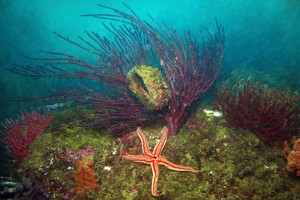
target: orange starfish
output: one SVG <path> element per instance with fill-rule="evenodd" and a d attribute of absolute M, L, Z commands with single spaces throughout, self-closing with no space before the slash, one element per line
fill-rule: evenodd
<path fill-rule="evenodd" d="M 158 196 L 157 189 L 158 180 L 159 174 L 159 167 L 158 167 L 160 164 L 165 166 L 169 169 L 179 171 L 189 171 L 195 173 L 199 173 L 200 171 L 201 170 L 196 170 L 192 168 L 174 164 L 162 157 L 161 158 L 161 153 L 165 144 L 167 139 L 168 129 L 166 126 L 162 129 L 162 135 L 160 140 L 155 147 L 152 154 L 149 150 L 149 145 L 144 134 L 141 131 L 140 126 L 137 130 L 138 135 L 142 143 L 142 150 L 144 155 L 124 155 L 123 158 L 129 160 L 136 162 L 146 163 L 151 165 L 153 175 L 152 182 L 151 191 L 153 196 Z"/>

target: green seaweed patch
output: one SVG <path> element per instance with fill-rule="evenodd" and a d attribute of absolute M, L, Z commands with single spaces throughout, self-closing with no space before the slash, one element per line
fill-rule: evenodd
<path fill-rule="evenodd" d="M 31 154 L 25 158 L 20 167 L 20 171 L 26 175 L 35 177 L 35 182 L 50 196 L 59 199 L 63 199 L 64 195 L 68 193 L 75 186 L 74 179 L 75 162 L 67 159 L 70 154 L 84 148 L 90 147 L 95 151 L 94 155 L 100 154 L 108 157 L 105 153 L 114 143 L 116 139 L 105 133 L 100 133 L 96 131 L 79 126 L 63 129 L 63 132 L 60 128 L 59 131 L 49 131 L 44 133 L 35 139 L 29 149 Z"/>
<path fill-rule="evenodd" d="M 62 132 L 61 130 L 59 131 L 46 132 L 36 138 L 30 147 L 30 155 L 27 156 L 22 164 L 22 167 L 25 168 L 39 167 L 45 165 L 49 160 L 48 156 L 52 153 L 58 151 L 63 151 L 67 149 L 74 151 L 76 151 L 82 148 L 86 148 L 88 146 L 92 146 L 95 150 L 99 149 L 97 148 L 102 149 L 110 145 L 113 139 L 110 135 L 104 133 L 100 134 L 99 132 L 79 126 L 75 126 L 73 127 L 67 128 Z"/>
<path fill-rule="evenodd" d="M 68 109 L 61 111 L 57 111 L 52 115 L 54 115 L 52 123 L 50 125 L 49 129 L 58 130 L 58 129 L 63 131 L 69 127 L 74 125 L 78 126 L 82 125 L 83 126 L 88 123 L 92 122 L 95 118 L 94 112 L 90 110 L 83 107 L 77 106 L 76 108 Z"/>
<path fill-rule="evenodd" d="M 121 143 L 116 139 L 105 133 L 101 133 L 79 126 L 46 132 L 37 138 L 30 147 L 31 154 L 25 158 L 21 166 L 23 171 L 30 171 L 38 177 L 42 177 L 45 181 L 37 180 L 47 192 L 60 199 L 74 186 L 74 182 L 69 178 L 74 170 L 65 170 L 73 165 L 69 165 L 58 158 L 59 153 L 63 153 L 68 149 L 75 151 L 90 146 L 96 151 L 93 156 L 94 162 L 94 174 L 100 187 L 96 190 L 90 192 L 85 199 L 104 199 L 108 200 L 121 199 L 166 199 L 179 200 L 184 199 L 188 200 L 199 199 L 298 199 L 299 195 L 295 191 L 299 191 L 300 185 L 299 180 L 289 176 L 285 171 L 286 161 L 281 155 L 280 150 L 266 146 L 255 137 L 251 132 L 240 129 L 235 129 L 228 127 L 224 119 L 208 116 L 203 111 L 204 107 L 200 106 L 191 117 L 202 122 L 199 126 L 193 126 L 183 125 L 178 134 L 168 139 L 162 152 L 162 156 L 172 162 L 181 165 L 202 170 L 199 174 L 184 172 L 172 171 L 161 165 L 158 183 L 158 191 L 161 195 L 153 198 L 151 191 L 152 171 L 149 165 L 121 159 L 124 153 L 135 155 L 142 154 L 141 143 L 137 133 L 131 135 L 125 143 Z M 162 126 L 154 125 L 141 128 L 148 141 L 151 152 L 160 138 Z M 50 188 L 54 183 L 56 190 Z M 75 195 L 74 199 L 81 199 Z M 49 165 L 49 168 L 42 168 Z"/>
<path fill-rule="evenodd" d="M 290 189 L 293 181 L 282 171 L 285 165 L 284 159 L 277 153 L 274 154 L 274 149 L 266 146 L 262 143 L 252 134 L 247 131 L 227 127 L 223 119 L 208 119 L 205 114 L 198 114 L 199 119 L 203 119 L 204 126 L 189 129 L 184 125 L 177 135 L 168 139 L 162 154 L 162 156 L 174 163 L 195 168 L 203 171 L 197 175 L 189 172 L 179 172 L 170 170 L 160 165 L 160 175 L 158 183 L 158 189 L 160 196 L 154 198 L 151 194 L 152 171 L 149 165 L 119 159 L 114 156 L 102 157 L 102 163 L 98 165 L 97 170 L 101 179 L 101 189 L 94 198 L 111 199 L 172 199 L 176 200 L 187 199 L 220 199 L 224 198 L 231 199 L 259 199 L 260 195 L 267 199 L 274 198 L 274 190 L 278 193 L 278 199 L 291 198 L 298 198 L 297 194 Z M 149 143 L 150 150 L 152 150 L 160 138 L 160 132 L 162 127 L 155 126 L 149 127 L 141 127 Z M 140 140 L 135 132 L 122 147 L 127 153 L 135 155 L 142 154 Z M 104 166 L 110 166 L 112 170 L 108 171 L 104 170 Z"/>
<path fill-rule="evenodd" d="M 128 72 L 127 77 L 129 81 L 129 86 L 131 90 L 136 96 L 145 106 L 148 110 L 158 110 L 163 108 L 168 102 L 170 96 L 170 92 L 168 86 L 160 72 L 159 69 L 150 66 L 144 65 L 140 65 L 132 68 L 131 72 Z"/>

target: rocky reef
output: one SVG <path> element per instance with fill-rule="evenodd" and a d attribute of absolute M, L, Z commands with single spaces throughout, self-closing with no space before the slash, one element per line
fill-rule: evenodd
<path fill-rule="evenodd" d="M 122 155 L 127 154 L 137 155 L 142 153 L 140 140 L 136 132 L 129 133 L 121 138 L 115 138 L 103 131 L 102 135 L 95 131 L 78 126 L 62 126 L 57 129 L 50 129 L 35 139 L 30 148 L 31 154 L 24 158 L 20 166 L 19 172 L 26 176 L 34 176 L 36 184 L 52 199 L 172 199 L 250 199 L 295 199 L 299 198 L 300 187 L 299 178 L 288 173 L 286 169 L 287 162 L 282 155 L 280 148 L 267 146 L 262 143 L 255 135 L 246 130 L 229 128 L 222 116 L 212 114 L 212 112 L 207 112 L 207 105 L 200 105 L 176 136 L 168 139 L 162 152 L 163 157 L 174 163 L 202 170 L 201 173 L 195 174 L 187 172 L 178 172 L 172 171 L 160 165 L 160 176 L 158 182 L 159 197 L 153 197 L 150 190 L 152 177 L 151 167 L 145 164 L 130 162 L 122 159 Z M 78 169 L 76 165 L 82 157 L 89 157 L 93 164 L 91 169 L 96 180 L 95 186 L 83 195 L 76 194 L 76 173 Z M 157 124 L 143 128 L 143 131 L 149 143 L 150 150 L 152 151 L 160 137 L 160 132 L 163 124 Z M 69 115 L 76 116 L 73 112 L 60 113 L 60 116 Z"/>

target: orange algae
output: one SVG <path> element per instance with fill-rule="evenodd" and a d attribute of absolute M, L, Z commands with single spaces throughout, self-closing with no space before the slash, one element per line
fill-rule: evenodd
<path fill-rule="evenodd" d="M 99 187 L 100 186 L 96 183 L 96 179 L 94 175 L 94 168 L 93 170 L 94 161 L 86 158 L 83 158 L 83 159 L 76 162 L 76 166 L 77 168 L 74 177 L 76 185 L 76 193 L 78 196 L 82 196 L 86 194 L 90 191 L 94 189 Z"/>
<path fill-rule="evenodd" d="M 293 148 L 292 151 L 289 147 L 287 141 L 284 142 L 284 146 L 282 152 L 283 155 L 287 160 L 288 161 L 286 169 L 290 172 L 296 172 L 296 175 L 299 176 L 300 176 L 300 139 L 296 139 L 296 138 L 294 135 L 292 139 Z"/>

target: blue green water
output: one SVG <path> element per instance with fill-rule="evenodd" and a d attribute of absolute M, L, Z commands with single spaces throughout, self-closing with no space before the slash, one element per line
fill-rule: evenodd
<path fill-rule="evenodd" d="M 187 29 L 191 30 L 192 34 L 200 36 L 199 32 L 205 28 L 215 32 L 215 17 L 224 25 L 226 34 L 226 45 L 222 71 L 222 75 L 229 74 L 232 70 L 241 68 L 262 71 L 273 71 L 277 69 L 281 75 L 279 79 L 289 79 L 289 71 L 293 71 L 291 79 L 283 83 L 290 82 L 294 90 L 299 90 L 299 80 L 295 80 L 299 74 L 300 44 L 299 36 L 300 28 L 299 22 L 300 12 L 300 1 L 268 0 L 263 1 L 251 0 L 242 0 L 226 1 L 222 0 L 182 1 L 163 1 L 159 0 L 149 1 L 125 1 L 142 19 L 149 20 L 148 13 L 159 22 L 163 21 L 171 27 L 181 32 Z M 84 57 L 85 53 L 61 40 L 52 34 L 53 31 L 74 38 L 85 35 L 84 31 L 94 31 L 109 37 L 109 33 L 105 30 L 98 19 L 86 17 L 80 17 L 81 14 L 100 13 L 106 10 L 96 5 L 99 3 L 119 9 L 126 10 L 121 1 L 88 1 L 75 0 L 65 1 L 15 0 L 1 0 L 1 35 L 0 39 L 1 51 L 0 57 L 1 75 L 1 120 L 18 111 L 18 106 L 8 101 L 19 96 L 27 96 L 45 94 L 49 88 L 58 88 L 57 80 L 30 81 L 26 78 L 14 75 L 4 70 L 16 63 L 25 65 L 29 61 L 21 57 L 22 55 L 33 56 L 38 56 L 37 50 L 67 52 Z"/>

